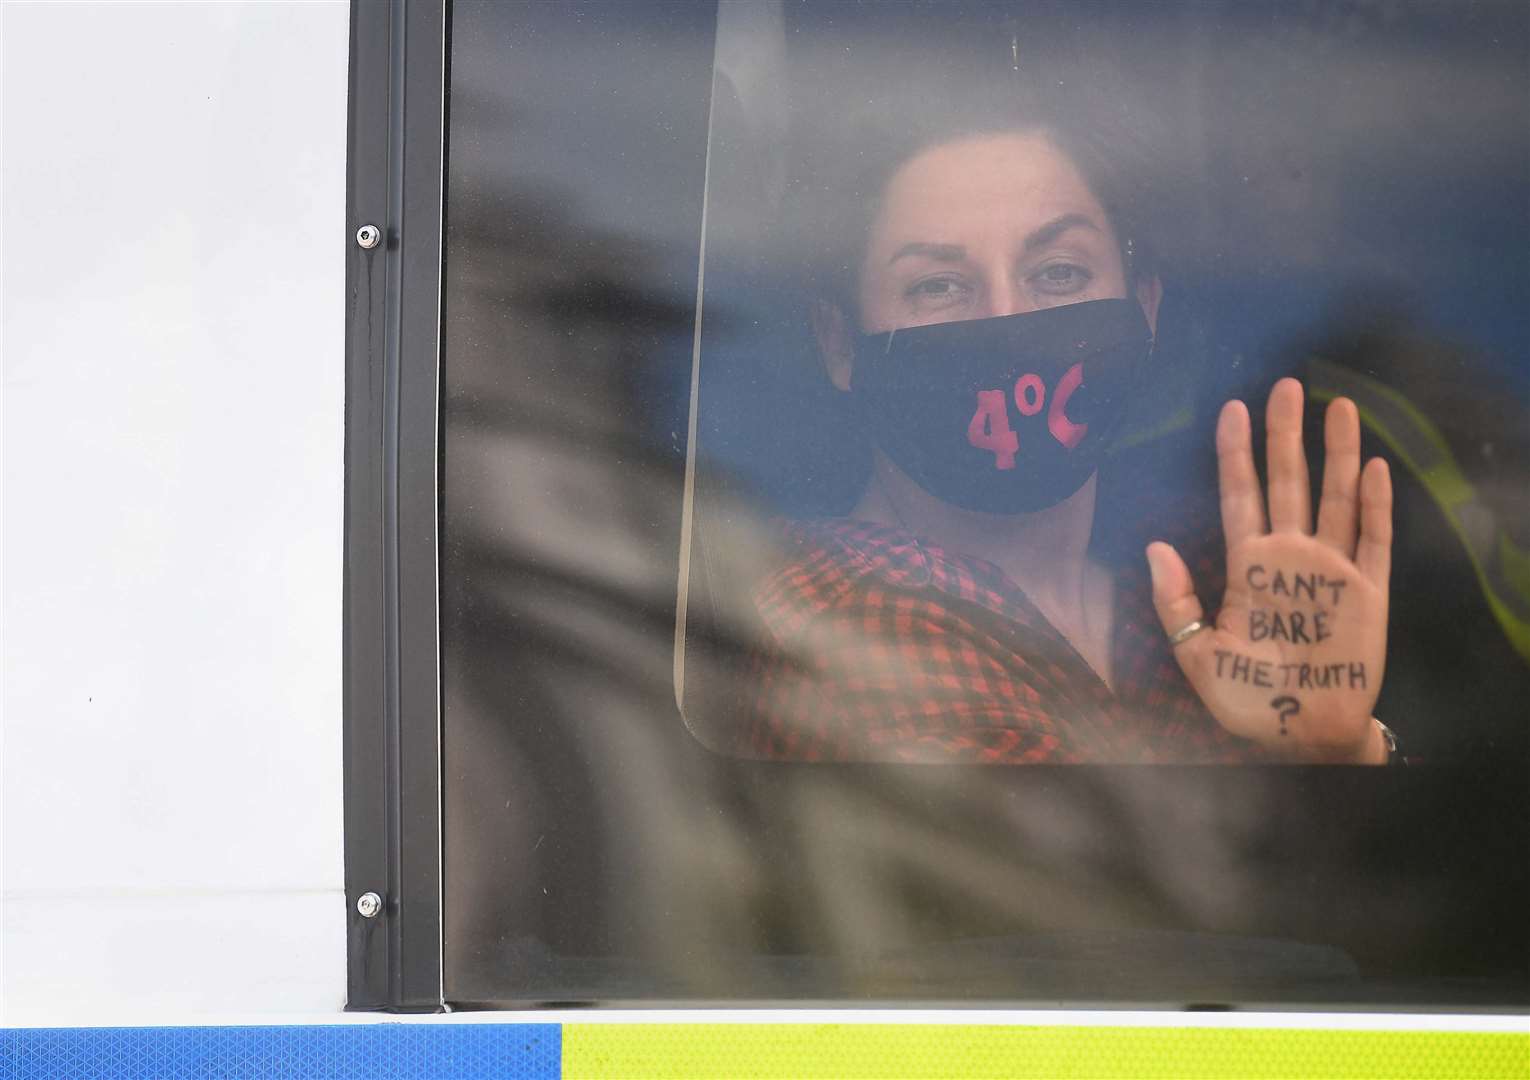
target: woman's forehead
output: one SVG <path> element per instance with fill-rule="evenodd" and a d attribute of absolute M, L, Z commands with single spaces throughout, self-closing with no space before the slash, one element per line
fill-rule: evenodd
<path fill-rule="evenodd" d="M 955 242 L 1023 235 L 1063 215 L 1081 215 L 1092 220 L 1102 232 L 1108 228 L 1105 213 L 1075 164 L 1045 132 L 1016 132 L 962 138 L 926 149 L 901 166 L 888 183 L 872 227 L 868 254 L 910 241 Z"/>

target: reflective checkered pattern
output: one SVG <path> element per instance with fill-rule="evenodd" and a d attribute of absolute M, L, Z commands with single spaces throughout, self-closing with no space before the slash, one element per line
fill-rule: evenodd
<path fill-rule="evenodd" d="M 869 1080 L 888 1078 L 991 1078 L 1009 1080 L 1284 1080 L 1321 1077 L 1330 1080 L 1452 1080 L 1459 1078 L 1519 1080 L 1530 1076 L 1530 1036 L 1500 1032 L 1305 1030 L 1241 1028 L 1141 1027 L 894 1024 L 643 1024 L 588 1024 L 565 1028 L 565 1076 L 572 1080 L 642 1077 Z"/>
<path fill-rule="evenodd" d="M 1114 693 L 1004 573 L 991 563 L 947 551 L 895 528 L 843 519 L 785 525 L 790 560 L 757 588 L 755 601 L 771 640 L 753 659 L 751 707 L 737 750 L 747 756 L 774 760 L 978 763 L 1142 763 L 1243 762 L 1263 759 L 1255 745 L 1226 733 L 1205 710 L 1180 672 L 1153 609 L 1144 559 L 1118 568 L 1113 645 Z M 1213 543 L 1180 546 L 1200 581 L 1221 584 Z"/>
<path fill-rule="evenodd" d="M 0 1074 L 8 1080 L 117 1080 L 121 1078 L 259 1080 L 300 1077 L 310 1080 L 394 1080 L 427 1077 L 443 1080 L 536 1080 L 561 1076 L 561 1029 L 557 1024 L 497 1025 L 368 1023 L 326 1026 L 143 1028 L 49 1028 L 0 1030 Z"/>
<path fill-rule="evenodd" d="M 448 1024 L 427 1022 L 335 1026 L 0 1030 L 0 1075 L 9 1080 L 137 1078 L 348 1078 L 386 1080 L 401 1078 L 610 1078 L 653 1077 L 862 1078 L 901 1077 L 1171 1078 L 1175 1080 L 1320 1077 L 1374 1080 L 1530 1077 L 1530 1037 L 1522 1033 L 1413 1030 L 1367 1030 L 927 1024 L 755 1023 L 751 1024 L 611 1023 L 567 1025 Z"/>

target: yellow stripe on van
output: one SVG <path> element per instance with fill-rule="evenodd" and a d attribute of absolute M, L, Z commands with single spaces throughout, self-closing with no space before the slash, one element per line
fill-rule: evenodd
<path fill-rule="evenodd" d="M 564 1078 L 749 1078 L 755 1080 L 914 1078 L 1092 1078 L 1163 1078 L 1169 1080 L 1318 1077 L 1439 1080 L 1530 1077 L 1530 1034 L 1461 1032 L 1228 1028 L 868 1024 L 565 1024 L 563 1038 Z"/>

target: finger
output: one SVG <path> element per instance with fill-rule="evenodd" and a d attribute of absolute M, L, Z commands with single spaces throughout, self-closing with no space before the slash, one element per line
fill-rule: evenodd
<path fill-rule="evenodd" d="M 1252 453 L 1250 420 L 1246 406 L 1240 401 L 1229 401 L 1222 409 L 1217 425 L 1216 440 L 1221 508 L 1223 530 L 1229 550 L 1243 541 L 1265 534 L 1264 510 Z"/>
<path fill-rule="evenodd" d="M 1367 579 L 1384 591 L 1388 588 L 1391 558 L 1393 493 L 1389 469 L 1384 459 L 1374 457 L 1365 467 L 1360 479 L 1360 534 L 1355 560 L 1358 569 Z"/>
<path fill-rule="evenodd" d="M 1267 449 L 1269 518 L 1272 532 L 1311 532 L 1310 486 L 1302 439 L 1303 394 L 1301 384 L 1291 377 L 1278 381 L 1269 396 L 1267 408 Z"/>
<path fill-rule="evenodd" d="M 1328 407 L 1325 420 L 1325 457 L 1322 493 L 1318 511 L 1317 538 L 1347 558 L 1354 556 L 1359 513 L 1358 498 L 1360 470 L 1360 440 L 1358 412 L 1353 402 L 1346 398 L 1337 398 Z"/>
<path fill-rule="evenodd" d="M 1166 634 L 1171 636 L 1204 616 L 1202 606 L 1194 591 L 1192 577 L 1182 558 L 1172 546 L 1159 540 L 1148 545 L 1146 551 L 1152 583 L 1152 590 L 1154 606 Z M 1195 638 L 1205 636 L 1198 633 L 1175 647 L 1176 655 L 1191 648 Z"/>

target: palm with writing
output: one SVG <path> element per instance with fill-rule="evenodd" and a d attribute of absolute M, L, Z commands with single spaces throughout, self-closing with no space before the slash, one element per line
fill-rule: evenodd
<path fill-rule="evenodd" d="M 1155 606 L 1167 634 L 1181 637 L 1173 649 L 1183 672 L 1212 715 L 1230 732 L 1256 741 L 1279 757 L 1297 761 L 1384 763 L 1388 755 L 1384 734 L 1371 717 L 1385 665 L 1390 564 L 1392 491 L 1387 465 L 1378 457 L 1361 468 L 1358 413 L 1352 401 L 1340 398 L 1329 404 L 1325 424 L 1326 462 L 1316 530 L 1312 529 L 1308 469 L 1302 444 L 1303 391 L 1296 379 L 1283 379 L 1272 389 L 1267 406 L 1268 526 L 1252 454 L 1250 418 L 1242 402 L 1229 402 L 1221 412 L 1216 435 L 1222 520 L 1227 546 L 1228 586 L 1214 627 L 1181 635 L 1203 617 L 1185 561 L 1167 544 L 1158 541 L 1147 548 Z"/>

